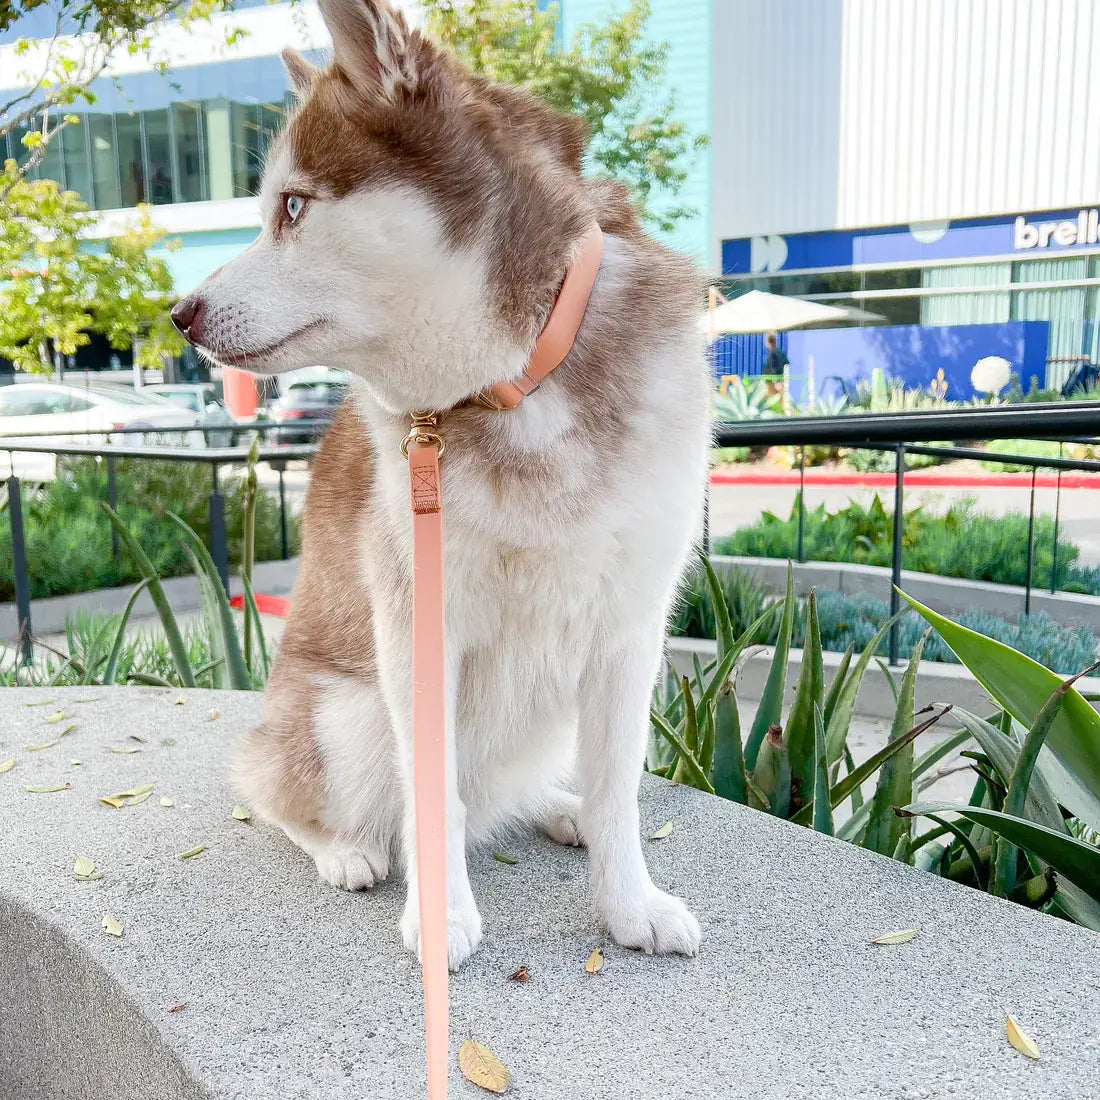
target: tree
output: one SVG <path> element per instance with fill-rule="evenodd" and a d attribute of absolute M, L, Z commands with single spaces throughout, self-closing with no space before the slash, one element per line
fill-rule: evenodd
<path fill-rule="evenodd" d="M 140 366 L 159 366 L 163 355 L 179 353 L 183 344 L 168 321 L 166 305 L 173 284 L 165 261 L 150 251 L 165 235 L 151 223 L 148 209 L 139 207 L 132 225 L 104 242 L 92 241 L 98 218 L 74 191 L 62 191 L 54 181 L 33 179 L 48 147 L 66 127 L 79 124 L 79 117 L 65 110 L 76 103 L 95 104 L 94 81 L 107 72 L 112 59 L 121 54 L 145 53 L 155 70 L 167 71 L 167 58 L 155 54 L 153 27 L 172 15 L 188 27 L 232 6 L 231 0 L 50 0 L 53 34 L 34 42 L 23 38 L 15 44 L 27 74 L 25 86 L 0 105 L 0 138 L 24 129 L 22 156 L 6 161 L 0 174 L 0 354 L 26 370 L 52 370 L 52 351 L 69 356 L 89 340 L 88 332 L 100 332 L 119 350 L 138 341 L 134 361 Z M 14 25 L 21 16 L 47 5 L 45 0 L 0 0 L 0 31 Z M 237 30 L 227 31 L 227 43 L 235 40 Z"/>
<path fill-rule="evenodd" d="M 584 116 L 591 136 L 588 158 L 591 170 L 617 178 L 629 187 L 641 215 L 665 231 L 697 211 L 672 202 L 684 183 L 693 153 L 707 143 L 706 135 L 690 135 L 682 122 L 675 120 L 675 95 L 659 95 L 667 59 L 668 45 L 645 42 L 644 32 L 649 13 L 649 0 L 633 0 L 625 10 L 602 23 L 582 26 L 568 45 L 560 42 L 557 4 L 541 10 L 536 0 L 421 0 L 428 32 L 460 57 L 471 70 L 495 80 L 524 87 L 556 109 Z"/>

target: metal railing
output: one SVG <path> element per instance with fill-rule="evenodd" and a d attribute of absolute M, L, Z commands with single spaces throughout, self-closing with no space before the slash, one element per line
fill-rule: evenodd
<path fill-rule="evenodd" d="M 944 458 L 992 460 L 1031 468 L 1031 475 L 1024 613 L 1031 614 L 1035 551 L 1035 492 L 1039 469 L 1058 471 L 1051 581 L 1051 592 L 1056 591 L 1061 500 L 1061 473 L 1068 470 L 1100 474 L 1100 460 L 1026 456 L 953 444 L 1015 439 L 1094 443 L 1100 438 L 1100 402 L 1081 401 L 980 407 L 885 414 L 856 413 L 835 417 L 792 417 L 716 423 L 714 431 L 715 446 L 759 448 L 788 445 L 800 449 L 797 536 L 793 557 L 804 562 L 805 502 L 805 447 L 822 445 L 893 453 L 895 457 L 891 577 L 891 615 L 896 615 L 900 608 L 906 455 L 923 455 Z M 896 622 L 889 635 L 889 663 L 897 665 L 899 632 Z M 942 441 L 945 445 L 930 445 L 929 440 Z M 709 511 L 706 539 L 709 548 Z"/>
<path fill-rule="evenodd" d="M 211 484 L 208 496 L 209 549 L 225 589 L 229 590 L 229 559 L 224 497 L 219 479 L 223 468 L 248 464 L 250 447 L 135 446 L 124 443 L 74 441 L 77 436 L 184 435 L 200 431 L 236 431 L 263 435 L 281 431 L 322 430 L 328 426 L 328 421 L 303 419 L 285 423 L 266 422 L 236 427 L 133 428 L 108 431 L 97 429 L 42 432 L 0 438 L 0 455 L 6 454 L 10 473 L 6 480 L 15 601 L 18 624 L 18 646 L 23 660 L 28 663 L 33 657 L 30 587 L 27 568 L 25 525 L 21 479 L 16 472 L 16 455 L 99 458 L 104 460 L 108 505 L 117 511 L 116 461 L 131 459 L 190 463 L 208 466 Z M 280 547 L 283 560 L 290 555 L 285 476 L 288 461 L 311 459 L 317 452 L 316 442 L 259 447 L 257 461 L 268 464 L 277 474 L 280 527 Z M 117 533 L 110 524 L 112 555 L 117 558 L 120 552 Z"/>

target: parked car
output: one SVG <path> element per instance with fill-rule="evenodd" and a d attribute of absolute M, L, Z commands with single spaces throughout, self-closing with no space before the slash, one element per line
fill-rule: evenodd
<path fill-rule="evenodd" d="M 202 436 L 207 445 L 215 447 L 231 447 L 238 441 L 238 433 L 233 416 L 218 395 L 215 386 L 209 383 L 159 383 L 145 386 L 142 392 L 150 392 L 194 413 L 204 428 Z"/>
<path fill-rule="evenodd" d="M 186 437 L 171 433 L 171 429 L 194 427 L 200 422 L 198 416 L 159 396 L 120 385 L 101 383 L 78 387 L 52 383 L 34 382 L 0 387 L 0 436 L 41 435 L 47 440 L 103 442 L 110 432 L 126 428 L 150 429 L 148 433 L 120 437 L 129 442 L 186 444 Z"/>
<path fill-rule="evenodd" d="M 347 383 L 341 376 L 322 379 L 298 379 L 290 383 L 280 396 L 267 407 L 271 417 L 280 426 L 274 434 L 277 443 L 310 443 L 321 437 L 348 393 Z M 295 421 L 324 421 L 321 423 L 296 425 Z"/>

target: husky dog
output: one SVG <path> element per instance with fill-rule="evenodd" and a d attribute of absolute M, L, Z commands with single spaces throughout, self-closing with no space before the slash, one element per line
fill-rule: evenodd
<path fill-rule="evenodd" d="M 321 72 L 290 50 L 283 55 L 300 104 L 269 155 L 261 192 L 263 230 L 248 250 L 209 277 L 172 311 L 176 326 L 213 362 L 267 375 L 321 362 L 349 371 L 352 392 L 316 457 L 305 511 L 303 558 L 281 646 L 265 693 L 262 723 L 245 738 L 236 761 L 236 781 L 253 806 L 313 858 L 323 881 L 351 890 L 371 888 L 400 860 L 408 883 L 402 938 L 414 952 L 419 942 L 411 768 L 411 525 L 407 466 L 400 448 L 412 410 L 438 410 L 447 453 L 442 462 L 446 566 L 448 947 L 453 970 L 478 947 L 483 926 L 467 872 L 466 847 L 517 821 L 533 824 L 561 844 L 587 845 L 594 907 L 617 943 L 648 952 L 697 953 L 701 928 L 684 903 L 654 886 L 642 857 L 637 796 L 647 737 L 649 697 L 661 663 L 667 612 L 701 521 L 708 460 L 708 380 L 697 322 L 703 294 L 694 268 L 644 234 L 622 186 L 581 176 L 586 127 L 518 90 L 475 77 L 380 0 L 319 0 L 334 46 L 333 65 Z M 537 390 L 513 410 L 492 412 L 469 398 L 521 374 L 581 242 L 594 221 L 606 235 L 602 265 L 572 352 Z"/>

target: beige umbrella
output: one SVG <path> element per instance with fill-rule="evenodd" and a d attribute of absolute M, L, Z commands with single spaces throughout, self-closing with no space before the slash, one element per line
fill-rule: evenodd
<path fill-rule="evenodd" d="M 861 310 L 837 306 L 754 290 L 719 305 L 716 301 L 717 295 L 712 288 L 710 307 L 700 318 L 700 327 L 712 339 L 721 334 L 747 334 L 773 332 L 854 321 L 882 321 L 882 316 Z"/>

